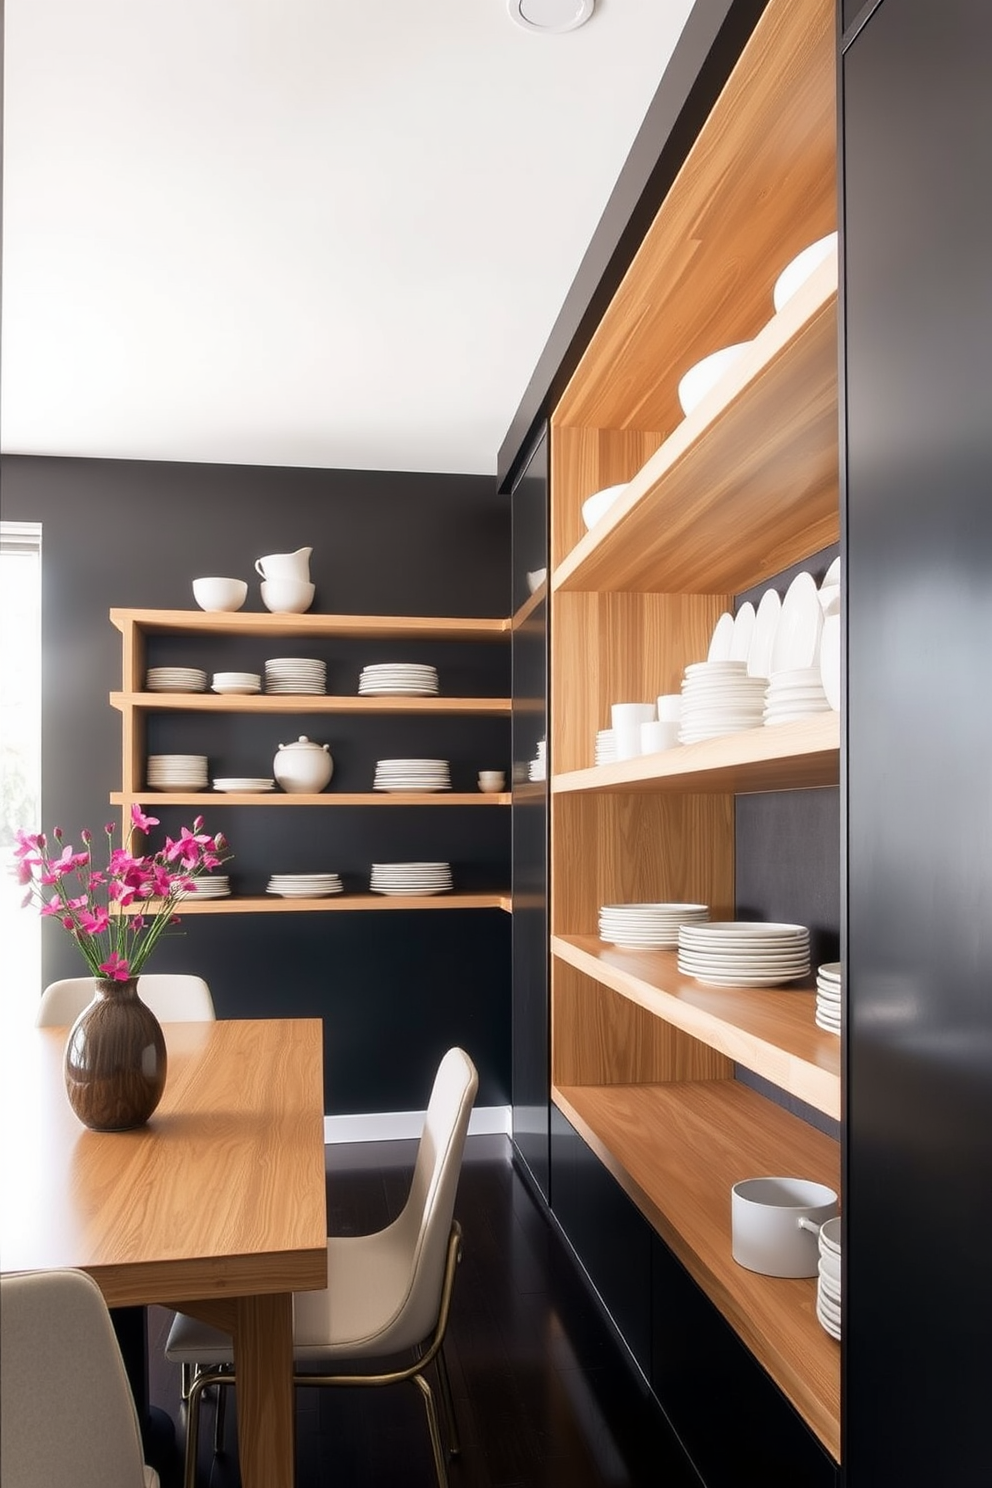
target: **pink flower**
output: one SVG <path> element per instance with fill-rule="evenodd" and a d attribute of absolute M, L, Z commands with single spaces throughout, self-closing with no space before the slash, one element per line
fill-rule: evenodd
<path fill-rule="evenodd" d="M 41 883 L 48 885 L 57 883 L 62 876 L 89 864 L 89 853 L 74 853 L 71 846 L 66 846 L 58 860 L 50 861 L 41 876 Z"/>
<path fill-rule="evenodd" d="M 132 825 L 139 830 L 144 831 L 148 831 L 151 827 L 159 824 L 159 819 L 153 818 L 144 814 L 142 808 L 139 803 L 133 803 L 131 809 L 131 815 Z"/>
<path fill-rule="evenodd" d="M 106 961 L 100 964 L 99 968 L 100 972 L 110 979 L 122 981 L 127 980 L 131 975 L 128 960 L 113 951 Z"/>
<path fill-rule="evenodd" d="M 88 934 L 97 935 L 102 933 L 109 927 L 110 917 L 108 909 L 104 906 L 97 906 L 92 910 L 81 910 L 79 917 L 80 928 Z"/>
<path fill-rule="evenodd" d="M 61 898 L 59 895 L 53 895 L 51 899 L 40 906 L 40 914 L 44 917 L 58 916 L 62 914 L 65 907 Z"/>
<path fill-rule="evenodd" d="M 178 842 L 167 838 L 165 850 L 166 859 L 171 862 L 179 858 L 188 867 L 195 867 L 199 863 L 204 847 L 212 845 L 212 839 L 207 834 L 199 833 L 183 827 Z M 197 817 L 194 823 L 194 828 L 202 824 L 202 818 Z"/>

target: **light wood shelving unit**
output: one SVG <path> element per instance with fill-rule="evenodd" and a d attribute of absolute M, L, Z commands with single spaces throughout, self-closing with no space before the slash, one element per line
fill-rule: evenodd
<path fill-rule="evenodd" d="M 511 804 L 511 792 L 325 792 L 314 794 L 281 792 L 157 791 L 145 786 L 147 719 L 151 713 L 278 715 L 477 717 L 510 717 L 510 697 L 362 697 L 350 695 L 169 693 L 144 691 L 148 636 L 159 635 L 294 641 L 374 639 L 474 642 L 508 640 L 511 628 L 510 620 L 413 617 L 144 610 L 111 609 L 110 620 L 123 636 L 123 690 L 110 693 L 110 704 L 122 714 L 123 789 L 111 793 L 111 802 L 128 814 L 133 803 L 196 808 L 241 807 L 276 809 L 369 807 L 490 809 Z M 510 895 L 501 890 L 488 893 L 454 892 L 436 896 L 391 896 L 358 893 L 309 899 L 248 896 L 183 902 L 183 914 L 285 913 L 415 909 L 432 910 L 510 908 Z"/>
<path fill-rule="evenodd" d="M 840 1349 L 816 1322 L 814 1281 L 783 1281 L 746 1272 L 730 1256 L 730 1187 L 749 1175 L 795 1172 L 840 1187 L 838 1143 L 733 1077 L 735 1062 L 832 1119 L 842 1114 L 840 1043 L 815 1026 L 812 988 L 711 988 L 679 973 L 674 952 L 620 950 L 598 940 L 598 910 L 605 903 L 648 901 L 706 902 L 715 920 L 734 916 L 734 794 L 837 786 L 841 730 L 836 714 L 742 733 L 604 767 L 591 766 L 596 732 L 609 724 L 609 703 L 678 692 L 685 665 L 705 657 L 712 627 L 734 597 L 838 539 L 837 263 L 825 262 L 780 312 L 774 313 L 772 287 L 787 261 L 836 226 L 834 8 L 830 0 L 771 0 L 579 363 L 551 418 L 551 682 L 550 697 L 552 1098 L 752 1351 L 835 1460 L 840 1452 Z M 747 340 L 750 349 L 687 418 L 678 406 L 677 382 L 688 367 L 720 346 Z M 592 492 L 623 481 L 629 488 L 591 532 L 581 526 L 581 504 Z"/>

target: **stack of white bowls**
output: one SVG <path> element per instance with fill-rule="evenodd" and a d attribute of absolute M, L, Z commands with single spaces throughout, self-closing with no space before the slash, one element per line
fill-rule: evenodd
<path fill-rule="evenodd" d="M 631 903 L 601 906 L 599 914 L 599 936 L 603 941 L 623 947 L 636 948 L 673 948 L 678 946 L 680 925 L 697 924 L 708 920 L 709 907 L 699 904 L 664 903 Z"/>
<path fill-rule="evenodd" d="M 437 669 L 430 665 L 414 663 L 382 663 L 365 666 L 360 675 L 358 693 L 362 696 L 428 696 L 437 695 L 439 691 Z"/>
<path fill-rule="evenodd" d="M 546 778 L 546 739 L 537 742 L 535 757 L 528 764 L 528 781 L 533 782 L 543 782 Z"/>
<path fill-rule="evenodd" d="M 686 667 L 681 690 L 679 743 L 686 744 L 762 726 L 765 701 L 765 682 L 763 678 L 748 676 L 746 660 L 729 660 L 697 662 Z"/>
<path fill-rule="evenodd" d="M 595 762 L 597 766 L 612 763 L 617 759 L 615 733 L 613 728 L 598 730 L 595 743 Z"/>
<path fill-rule="evenodd" d="M 823 688 L 820 665 L 772 673 L 767 686 L 763 720 L 765 725 L 775 725 L 831 711 L 831 705 Z"/>
<path fill-rule="evenodd" d="M 207 672 L 194 668 L 160 666 L 147 669 L 146 685 L 147 691 L 164 692 L 196 693 L 206 691 L 207 683 Z"/>
<path fill-rule="evenodd" d="M 408 863 L 372 864 L 370 887 L 372 892 L 388 896 L 414 897 L 444 892 L 452 889 L 452 877 L 450 864 L 441 862 L 412 862 Z"/>
<path fill-rule="evenodd" d="M 265 662 L 265 682 L 266 692 L 272 694 L 326 694 L 326 663 L 320 660 L 301 658 L 274 658 Z"/>
<path fill-rule="evenodd" d="M 842 1026 L 843 988 L 841 962 L 821 964 L 817 969 L 816 983 L 817 988 L 815 1020 L 818 1026 L 839 1036 Z"/>
<path fill-rule="evenodd" d="M 221 695 L 244 695 L 257 694 L 261 692 L 262 683 L 261 674 L 234 671 L 226 671 L 213 674 L 211 690 Z"/>
<path fill-rule="evenodd" d="M 840 1342 L 842 1334 L 841 1315 L 842 1281 L 841 1219 L 837 1217 L 827 1221 L 820 1226 L 818 1239 L 819 1253 L 816 1311 L 821 1325 L 829 1335 Z"/>
<path fill-rule="evenodd" d="M 214 778 L 212 782 L 214 789 L 223 793 L 266 793 L 274 790 L 275 783 L 274 778 L 266 777 L 226 777 L 222 778 Z"/>
<path fill-rule="evenodd" d="M 776 985 L 807 975 L 810 969 L 808 928 L 800 925 L 763 922 L 733 921 L 681 926 L 678 933 L 678 969 L 709 985 L 755 987 Z"/>
<path fill-rule="evenodd" d="M 340 876 L 336 873 L 311 873 L 309 874 L 272 874 L 269 880 L 266 892 L 277 896 L 289 898 L 320 898 L 343 892 L 343 886 Z"/>
<path fill-rule="evenodd" d="M 206 790 L 208 783 L 208 757 L 199 755 L 172 754 L 149 756 L 147 768 L 147 783 L 150 788 L 165 791 L 189 791 Z"/>
<path fill-rule="evenodd" d="M 420 791 L 429 792 L 451 788 L 449 761 L 443 760 L 406 758 L 381 760 L 377 762 L 373 789 L 389 792 Z"/>
<path fill-rule="evenodd" d="M 229 875 L 213 873 L 198 877 L 195 882 L 197 887 L 190 894 L 197 899 L 211 899 L 231 896 Z"/>

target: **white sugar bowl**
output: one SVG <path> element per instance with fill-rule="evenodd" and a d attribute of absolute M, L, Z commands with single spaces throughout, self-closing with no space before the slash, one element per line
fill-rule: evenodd
<path fill-rule="evenodd" d="M 273 764 L 273 774 L 280 787 L 288 793 L 314 794 L 322 791 L 333 775 L 333 762 L 327 744 L 321 745 L 311 741 L 305 736 L 300 736 L 296 742 L 284 745 L 280 742 Z"/>

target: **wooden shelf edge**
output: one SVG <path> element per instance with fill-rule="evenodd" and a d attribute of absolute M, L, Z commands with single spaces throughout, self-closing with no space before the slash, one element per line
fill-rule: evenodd
<path fill-rule="evenodd" d="M 285 714 L 328 713 L 344 715 L 418 713 L 430 715 L 510 715 L 513 700 L 508 697 L 363 697 L 352 695 L 306 694 L 278 694 L 220 695 L 211 693 L 113 692 L 109 694 L 110 705 L 122 713 L 126 710 Z"/>
<path fill-rule="evenodd" d="M 512 795 L 508 792 L 491 793 L 473 792 L 446 793 L 380 792 L 357 793 L 291 794 L 278 791 L 251 793 L 209 791 L 197 792 L 166 792 L 140 789 L 132 792 L 116 791 L 110 794 L 110 804 L 128 806 L 136 800 L 145 805 L 202 807 L 209 806 L 292 807 L 312 806 L 335 807 L 485 807 L 508 806 L 512 804 Z"/>
<path fill-rule="evenodd" d="M 403 910 L 448 911 L 482 909 L 509 910 L 510 898 L 503 892 L 481 893 L 454 893 L 435 896 L 389 896 L 373 894 L 343 894 L 321 898 L 281 898 L 277 896 L 233 896 L 229 898 L 182 901 L 176 911 L 180 919 L 188 915 L 217 914 L 325 912 L 370 912 Z M 140 906 L 126 912 L 138 913 Z"/>
<path fill-rule="evenodd" d="M 792 722 L 740 732 L 617 763 L 567 772 L 552 776 L 551 793 L 659 791 L 747 793 L 832 786 L 839 783 L 840 714 L 831 712 Z"/>
<path fill-rule="evenodd" d="M 410 638 L 466 640 L 501 639 L 510 633 L 510 620 L 506 618 L 474 618 L 321 614 L 309 612 L 301 614 L 277 614 L 266 612 L 207 612 L 195 610 L 159 610 L 111 608 L 110 622 L 122 632 L 132 625 L 146 631 L 282 636 L 286 635 L 373 638 Z"/>
<path fill-rule="evenodd" d="M 762 1277 L 737 1266 L 730 1254 L 730 1185 L 761 1167 L 753 1149 L 763 1144 L 750 1130 L 759 1119 L 769 1151 L 766 1169 L 779 1170 L 795 1128 L 804 1124 L 737 1082 L 729 1080 L 704 1085 L 592 1087 L 552 1087 L 552 1100 L 779 1386 L 836 1462 L 840 1457 L 840 1350 L 815 1319 L 815 1280 Z M 710 1129 L 686 1112 L 686 1104 L 698 1093 L 724 1114 Z M 813 1164 L 822 1180 L 839 1189 L 839 1155 L 834 1162 Z M 809 1170 L 809 1153 L 829 1140 L 813 1132 L 798 1163 Z M 672 1181 L 669 1167 L 688 1173 L 691 1196 L 686 1200 L 686 1184 Z M 738 1129 L 749 1131 L 737 1154 L 732 1146 Z M 615 1106 L 620 1120 L 604 1119 L 604 1112 Z M 675 1192 L 684 1201 L 682 1212 L 669 1200 Z M 631 1133 L 629 1150 L 624 1149 L 624 1131 Z"/>
<path fill-rule="evenodd" d="M 815 1026 L 815 995 L 807 989 L 724 989 L 709 987 L 679 973 L 676 952 L 622 950 L 591 937 L 553 935 L 551 945 L 553 955 L 656 1016 L 731 1059 L 836 1121 L 841 1119 L 840 1040 Z"/>
<path fill-rule="evenodd" d="M 542 603 L 546 601 L 548 594 L 548 584 L 546 578 L 528 597 L 516 611 L 510 619 L 511 631 L 515 633 L 529 629 L 527 623 Z M 534 628 L 535 633 L 543 633 L 545 627 L 537 624 Z"/>

